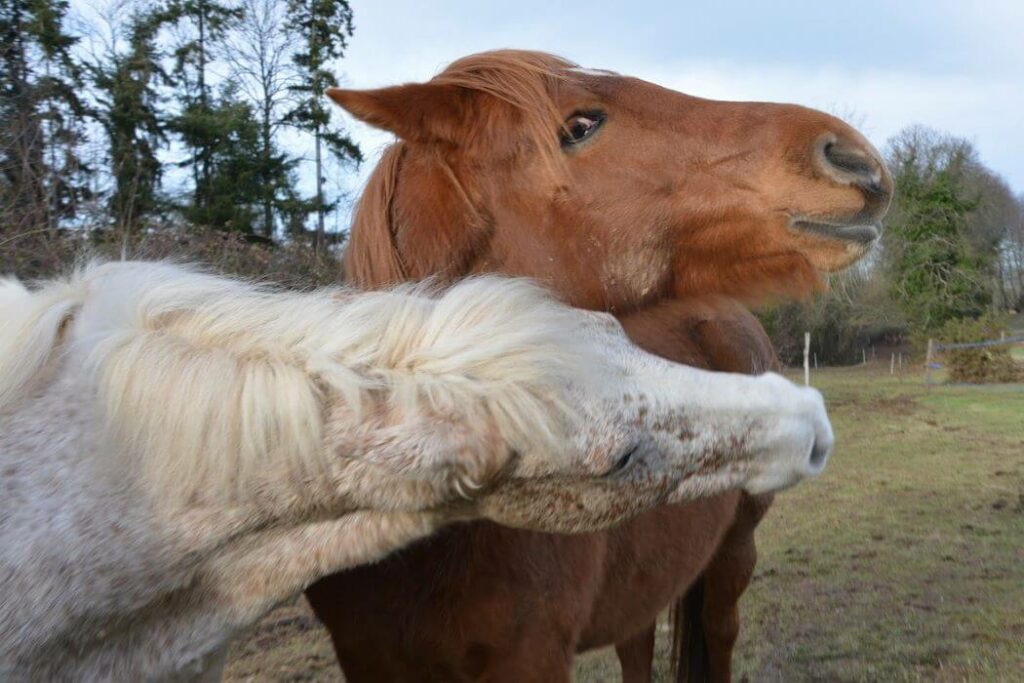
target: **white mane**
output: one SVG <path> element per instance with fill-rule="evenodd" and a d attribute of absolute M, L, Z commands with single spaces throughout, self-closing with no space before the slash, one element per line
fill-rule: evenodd
<path fill-rule="evenodd" d="M 16 279 L 0 278 L 0 374 L 0 411 L 13 400 L 21 389 L 26 387 L 46 363 L 55 345 L 61 329 L 79 302 L 73 289 L 64 283 L 55 282 L 35 293 L 30 292 Z"/>
<path fill-rule="evenodd" d="M 582 372 L 589 358 L 573 340 L 579 321 L 530 282 L 489 277 L 466 280 L 439 294 L 421 286 L 351 296 L 347 289 L 330 289 L 307 293 L 285 292 L 166 263 L 121 262 L 86 266 L 65 280 L 49 282 L 32 292 L 13 279 L 0 281 L 0 411 L 23 394 L 46 366 L 61 357 L 84 363 L 96 385 L 110 438 L 133 455 L 147 480 L 166 494 L 224 491 L 236 497 L 251 494 L 259 472 L 269 466 L 286 466 L 299 483 L 325 473 L 322 435 L 327 407 L 343 400 L 357 416 L 369 397 L 401 411 L 429 411 L 461 419 L 491 419 L 512 448 L 552 450 L 567 413 L 552 403 L 553 388 Z"/>

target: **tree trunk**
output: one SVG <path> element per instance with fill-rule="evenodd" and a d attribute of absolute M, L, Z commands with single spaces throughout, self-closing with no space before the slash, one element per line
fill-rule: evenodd
<path fill-rule="evenodd" d="M 45 215 L 46 227 L 52 236 L 56 235 L 57 197 L 57 190 L 58 184 L 56 164 L 56 144 L 55 137 L 56 113 L 52 93 L 49 99 L 48 119 L 46 129 L 48 139 L 44 139 L 42 143 L 46 148 L 49 168 L 41 170 L 43 174 L 40 179 L 43 183 L 43 190 L 45 198 Z M 45 62 L 45 73 L 48 82 L 52 82 L 52 60 L 47 58 Z"/>
<path fill-rule="evenodd" d="M 321 252 L 324 248 L 325 238 L 325 223 L 323 193 L 322 158 L 320 128 L 318 123 L 315 132 L 315 156 L 316 178 L 316 195 L 317 227 L 315 245 L 317 252 Z"/>
<path fill-rule="evenodd" d="M 270 172 L 272 145 L 271 116 L 269 95 L 265 95 L 264 103 L 262 109 L 262 140 L 263 148 L 262 152 L 263 160 L 263 215 L 264 219 L 263 230 L 264 236 L 273 240 L 274 232 L 273 201 L 274 195 L 274 189 L 271 185 Z"/>
<path fill-rule="evenodd" d="M 208 109 L 208 101 L 205 74 L 206 61 L 205 54 L 205 39 L 206 35 L 205 16 L 206 6 L 204 2 L 199 9 L 197 21 L 198 25 L 198 70 L 197 77 L 199 101 L 201 109 L 205 114 Z M 206 194 L 209 189 L 210 173 L 211 173 L 208 144 L 197 150 L 198 164 L 196 195 L 196 206 L 203 207 L 207 206 Z"/>

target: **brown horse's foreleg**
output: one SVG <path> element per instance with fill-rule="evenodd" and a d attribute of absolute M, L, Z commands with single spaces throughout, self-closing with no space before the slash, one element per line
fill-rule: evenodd
<path fill-rule="evenodd" d="M 707 680 L 715 682 L 727 682 L 731 680 L 731 667 L 732 653 L 740 629 L 739 600 L 752 578 L 757 558 L 754 531 L 772 501 L 771 495 L 753 497 L 744 494 L 739 504 L 735 521 L 704 573 L 705 589 L 703 611 L 703 622 L 708 661 Z"/>
<path fill-rule="evenodd" d="M 615 649 L 621 665 L 623 683 L 650 683 L 652 676 L 652 665 L 654 652 L 656 629 L 656 622 L 648 628 L 628 639 L 615 644 Z"/>

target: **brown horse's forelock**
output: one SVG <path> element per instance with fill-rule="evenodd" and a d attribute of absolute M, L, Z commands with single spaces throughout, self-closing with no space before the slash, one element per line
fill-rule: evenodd
<path fill-rule="evenodd" d="M 566 70 L 578 66 L 572 62 L 551 54 L 513 50 L 499 50 L 469 56 L 453 62 L 430 82 L 442 85 L 451 85 L 486 94 L 511 105 L 525 120 L 521 128 L 527 141 L 553 161 L 559 159 L 557 132 L 564 122 L 554 99 L 559 85 L 566 80 Z"/>
<path fill-rule="evenodd" d="M 458 59 L 430 81 L 436 84 L 454 86 L 485 94 L 508 105 L 523 118 L 517 127 L 526 143 L 540 153 L 546 170 L 556 176 L 564 170 L 557 134 L 563 123 L 555 98 L 559 84 L 566 79 L 566 70 L 575 67 L 574 63 L 554 55 L 513 50 L 498 50 Z M 345 257 L 346 278 L 361 288 L 378 288 L 409 279 L 410 273 L 403 261 L 396 240 L 393 205 L 402 159 L 406 150 L 406 143 L 399 141 L 387 148 L 369 179 L 355 210 L 350 240 Z M 442 154 L 437 152 L 435 161 L 444 172 L 471 213 L 478 213 L 464 187 Z"/>

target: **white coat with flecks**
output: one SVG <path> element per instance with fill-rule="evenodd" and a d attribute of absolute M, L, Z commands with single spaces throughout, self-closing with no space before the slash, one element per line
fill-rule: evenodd
<path fill-rule="evenodd" d="M 755 492 L 779 489 L 822 470 L 833 438 L 820 396 L 771 374 L 756 378 L 704 372 L 671 364 L 636 349 L 611 317 L 569 309 L 529 282 L 496 278 L 469 279 L 441 292 L 418 286 L 368 294 L 341 289 L 302 293 L 280 291 L 165 263 L 122 262 L 86 266 L 67 278 L 28 289 L 14 279 L 0 281 L 0 680 L 189 679 L 216 673 L 228 639 L 319 577 L 377 558 L 452 521 L 482 517 L 517 526 L 564 532 L 602 528 L 664 501 L 681 501 L 740 487 Z"/>

